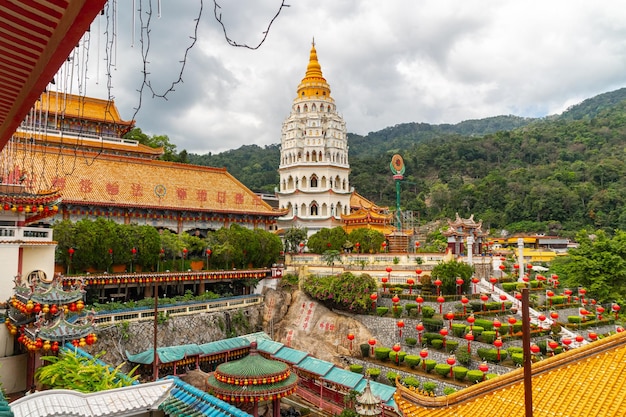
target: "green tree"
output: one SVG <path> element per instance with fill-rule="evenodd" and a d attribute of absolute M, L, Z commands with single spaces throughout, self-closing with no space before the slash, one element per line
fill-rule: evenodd
<path fill-rule="evenodd" d="M 350 232 L 347 238 L 350 242 L 359 243 L 359 249 L 361 253 L 368 253 L 377 252 L 385 240 L 384 234 L 378 231 L 372 229 L 364 228 L 358 228 Z"/>
<path fill-rule="evenodd" d="M 308 239 L 307 246 L 309 250 L 314 253 L 321 254 L 327 250 L 336 250 L 340 251 L 347 239 L 347 234 L 342 227 L 337 227 L 330 229 L 324 228 L 314 234 Z"/>
<path fill-rule="evenodd" d="M 456 278 L 461 277 L 464 281 L 462 291 L 465 292 L 469 289 L 469 281 L 474 272 L 474 268 L 471 266 L 463 262 L 458 262 L 454 260 L 447 262 L 440 262 L 433 268 L 431 276 L 433 280 L 438 279 L 442 281 L 441 290 L 442 294 L 456 294 Z"/>
<path fill-rule="evenodd" d="M 363 274 L 356 276 L 349 272 L 345 272 L 340 275 L 319 276 L 311 275 L 304 280 L 302 288 L 305 293 L 329 307 L 354 313 L 363 313 L 371 310 L 371 304 L 370 295 L 377 290 L 376 282 L 369 274 Z"/>
<path fill-rule="evenodd" d="M 322 257 L 323 261 L 329 266 L 331 266 L 331 274 L 333 273 L 333 269 L 335 262 L 340 260 L 341 258 L 341 252 L 337 250 L 327 250 L 323 252 Z"/>
<path fill-rule="evenodd" d="M 300 243 L 304 243 L 307 238 L 307 228 L 292 227 L 284 233 L 285 252 L 290 252 L 295 253 L 299 252 L 300 248 Z"/>

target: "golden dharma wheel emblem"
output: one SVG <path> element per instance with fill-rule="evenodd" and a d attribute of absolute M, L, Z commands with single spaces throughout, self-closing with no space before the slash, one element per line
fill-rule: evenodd
<path fill-rule="evenodd" d="M 403 159 L 399 154 L 395 154 L 392 158 L 390 165 L 391 170 L 394 175 L 403 174 L 405 170 L 405 167 Z"/>

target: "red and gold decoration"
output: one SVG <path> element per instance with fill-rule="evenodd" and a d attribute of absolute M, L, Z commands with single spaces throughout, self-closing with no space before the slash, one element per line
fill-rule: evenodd
<path fill-rule="evenodd" d="M 258 404 L 262 402 L 271 401 L 273 405 L 273 416 L 280 416 L 280 399 L 289 396 L 295 392 L 298 380 L 297 376 L 291 373 L 289 366 L 283 362 L 267 359 L 258 354 L 256 342 L 251 342 L 249 355 L 241 359 L 220 364 L 212 375 L 207 378 L 207 389 L 218 398 L 234 405 L 243 410 L 253 410 L 253 415 L 258 415 Z"/>

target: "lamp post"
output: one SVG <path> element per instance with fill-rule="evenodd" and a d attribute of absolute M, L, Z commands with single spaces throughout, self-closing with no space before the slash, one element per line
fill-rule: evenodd
<path fill-rule="evenodd" d="M 160 263 L 163 262 L 165 255 L 165 250 L 162 248 L 161 247 L 159 254 L 159 259 L 157 263 L 157 272 L 160 272 Z"/>
<path fill-rule="evenodd" d="M 450 364 L 450 378 L 454 377 L 453 376 L 453 368 L 456 362 L 454 355 L 452 355 L 448 357 L 446 361 L 449 366 Z"/>
<path fill-rule="evenodd" d="M 423 297 L 420 295 L 418 295 L 415 300 L 418 305 L 418 314 L 421 314 L 422 310 L 422 305 L 424 301 Z"/>
<path fill-rule="evenodd" d="M 108 249 L 109 259 L 109 264 L 107 266 L 107 273 L 109 273 L 109 269 L 113 262 L 113 249 L 111 248 Z"/>
<path fill-rule="evenodd" d="M 445 315 L 445 317 L 449 322 L 449 328 L 452 328 L 452 321 L 454 318 L 455 317 L 453 312 L 452 311 L 448 311 Z"/>
<path fill-rule="evenodd" d="M 423 322 L 419 322 L 416 326 L 416 330 L 418 334 L 418 342 L 421 347 L 422 344 L 422 333 L 424 332 L 425 328 L 425 326 L 421 323 Z"/>
<path fill-rule="evenodd" d="M 381 279 L 383 286 L 383 293 L 386 293 L 386 284 L 389 282 L 389 278 L 387 277 L 382 277 Z"/>
<path fill-rule="evenodd" d="M 442 313 L 442 309 L 444 301 L 445 303 L 445 298 L 442 296 L 438 296 L 437 298 L 437 302 L 439 305 L 439 312 L 440 316 Z"/>
<path fill-rule="evenodd" d="M 443 327 L 439 332 L 440 334 L 443 338 L 443 344 L 444 350 L 446 347 L 446 337 L 448 334 L 448 329 L 445 327 Z"/>
<path fill-rule="evenodd" d="M 70 273 L 72 260 L 75 252 L 74 248 L 70 247 L 68 250 L 69 259 L 67 271 L 67 275 L 71 274 Z"/>
<path fill-rule="evenodd" d="M 498 337 L 493 343 L 497 350 L 497 357 L 498 363 L 500 360 L 500 349 L 502 348 L 503 344 L 502 340 Z"/>
<path fill-rule="evenodd" d="M 481 281 L 476 277 L 475 276 L 471 278 L 471 281 L 473 285 L 473 294 L 476 294 L 477 292 L 477 284 Z"/>
<path fill-rule="evenodd" d="M 466 318 L 467 321 L 470 325 L 470 331 L 473 330 L 473 325 L 475 321 L 475 318 L 473 314 L 472 314 Z"/>
<path fill-rule="evenodd" d="M 457 290 L 457 294 L 460 296 L 462 292 L 462 287 L 464 283 L 464 281 L 461 277 L 457 277 L 455 282 L 456 284 Z"/>
<path fill-rule="evenodd" d="M 463 314 L 465 317 L 466 313 L 466 309 L 468 302 L 469 304 L 469 299 L 466 297 L 464 296 L 461 298 L 461 302 L 463 306 Z"/>
<path fill-rule="evenodd" d="M 498 334 L 502 324 L 498 319 L 497 316 L 493 321 L 493 327 L 495 331 L 495 337 L 498 338 Z"/>
<path fill-rule="evenodd" d="M 372 338 L 368 340 L 368 344 L 370 345 L 371 349 L 371 354 L 373 357 L 374 353 L 374 347 L 376 344 L 376 340 Z"/>
<path fill-rule="evenodd" d="M 399 363 L 399 353 L 401 349 L 401 347 L 399 344 L 395 344 L 392 349 L 395 353 L 396 361 L 396 365 L 400 364 Z"/>
<path fill-rule="evenodd" d="M 398 304 L 400 303 L 400 298 L 396 295 L 395 294 L 392 298 L 393 308 L 394 315 L 396 313 Z"/>
<path fill-rule="evenodd" d="M 442 284 L 442 281 L 438 278 L 432 283 L 436 286 L 437 290 L 437 296 L 441 295 L 440 294 L 440 288 Z"/>
<path fill-rule="evenodd" d="M 474 334 L 473 336 L 472 330 L 465 335 L 465 339 L 467 340 L 467 352 L 470 353 L 471 353 L 471 343 L 474 339 Z"/>
<path fill-rule="evenodd" d="M 398 322 L 397 320 L 398 334 L 400 340 L 402 337 L 402 329 L 404 328 L 405 324 L 403 320 L 399 320 Z"/>
<path fill-rule="evenodd" d="M 613 303 L 612 305 L 612 309 L 615 315 L 615 320 L 618 320 L 618 315 L 621 308 L 617 303 Z"/>
<path fill-rule="evenodd" d="M 488 365 L 484 362 L 483 362 L 479 365 L 479 369 L 482 373 L 483 371 L 483 382 L 486 378 L 486 374 L 488 371 Z"/>
<path fill-rule="evenodd" d="M 212 252 L 213 251 L 209 248 L 207 248 L 206 251 L 207 266 L 207 270 L 209 270 L 210 266 L 210 259 Z"/>
<path fill-rule="evenodd" d="M 353 333 L 349 333 L 347 336 L 348 341 L 349 339 L 350 345 L 350 351 L 352 351 L 353 347 L 353 340 L 355 339 L 355 335 Z"/>
<path fill-rule="evenodd" d="M 421 271 L 423 270 L 418 268 L 418 269 L 415 270 L 417 277 L 417 282 L 420 283 L 421 283 L 421 275 L 423 271 Z"/>
<path fill-rule="evenodd" d="M 406 282 L 407 282 L 407 285 L 409 285 L 409 294 L 412 294 L 412 288 L 415 283 L 415 280 L 412 278 L 408 278 Z"/>
<path fill-rule="evenodd" d="M 377 293 L 372 293 L 370 296 L 370 298 L 372 302 L 372 309 L 374 313 L 376 310 L 376 301 L 378 297 Z"/>
<path fill-rule="evenodd" d="M 182 250 L 181 265 L 181 272 L 184 271 L 184 262 L 186 258 L 187 252 L 188 254 L 188 250 L 187 248 L 183 248 Z"/>
<path fill-rule="evenodd" d="M 505 310 L 505 302 L 506 302 L 508 298 L 507 295 L 501 293 L 499 297 L 501 301 L 501 307 L 503 313 Z"/>
<path fill-rule="evenodd" d="M 422 360 L 422 365 L 424 373 L 426 370 L 426 365 L 425 361 L 428 356 L 428 350 L 425 348 L 420 351 L 420 354 L 419 354 Z"/>
<path fill-rule="evenodd" d="M 137 251 L 137 250 L 134 246 L 131 250 L 131 256 L 130 271 L 132 274 L 133 270 L 133 262 L 134 262 Z"/>

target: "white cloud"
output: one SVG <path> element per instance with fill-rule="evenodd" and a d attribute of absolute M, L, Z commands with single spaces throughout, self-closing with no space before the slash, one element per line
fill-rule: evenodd
<path fill-rule="evenodd" d="M 319 60 L 340 112 L 344 115 L 349 131 L 364 134 L 403 122 L 453 123 L 468 119 L 507 114 L 536 117 L 559 112 L 583 99 L 626 85 L 626 6 L 624 1 L 593 3 L 580 0 L 526 1 L 503 0 L 498 2 L 441 0 L 427 1 L 320 0 L 316 2 L 292 2 L 275 21 L 264 44 L 256 51 L 227 45 L 222 29 L 213 16 L 213 3 L 204 1 L 196 45 L 188 53 L 182 82 L 163 101 L 145 92 L 136 125 L 149 134 L 167 135 L 178 148 L 197 153 L 218 152 L 248 144 L 266 145 L 280 142 L 280 125 L 288 114 L 298 84 L 305 73 L 311 41 L 315 37 Z M 149 81 L 154 88 L 163 91 L 178 77 L 185 50 L 191 42 L 200 2 L 162 2 L 161 18 L 152 17 L 149 62 Z M 118 44 L 111 91 L 123 118 L 130 120 L 138 103 L 142 77 L 141 43 L 139 14 L 135 14 L 134 38 L 130 4 L 119 9 Z M 281 0 L 238 1 L 221 3 L 222 18 L 231 39 L 256 46 Z M 107 96 L 104 53 L 94 45 L 104 45 L 104 37 L 95 34 L 106 26 L 103 20 L 92 25 L 91 77 L 88 92 L 103 98 Z"/>

